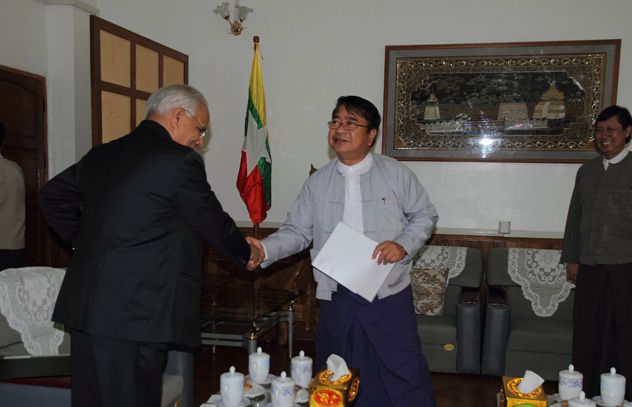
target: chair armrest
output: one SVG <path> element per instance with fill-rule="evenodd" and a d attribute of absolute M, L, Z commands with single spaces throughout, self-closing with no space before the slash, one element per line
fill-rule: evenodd
<path fill-rule="evenodd" d="M 71 367 L 69 355 L 56 355 L 54 356 L 31 356 L 15 358 L 9 357 L 4 357 L 0 359 L 0 379 L 26 378 L 33 377 L 63 376 L 70 375 Z"/>
<path fill-rule="evenodd" d="M 503 376 L 505 369 L 505 356 L 509 330 L 510 322 L 510 314 L 511 310 L 505 301 L 499 301 L 496 303 L 488 303 L 485 312 L 485 324 L 483 338 L 483 345 L 481 365 L 481 373 L 488 375 Z M 496 297 L 497 300 L 503 297 Z"/>
<path fill-rule="evenodd" d="M 504 288 L 500 287 L 490 286 L 487 292 L 487 304 L 496 306 L 509 307 L 506 299 L 506 294 Z"/>
<path fill-rule="evenodd" d="M 480 374 L 481 336 L 481 309 L 478 300 L 478 290 L 473 290 L 475 295 L 476 302 L 461 302 L 457 303 L 457 352 L 456 369 L 457 373 L 469 373 Z"/>
<path fill-rule="evenodd" d="M 480 300 L 480 288 L 463 287 L 458 302 L 465 304 L 478 304 Z"/>
<path fill-rule="evenodd" d="M 172 350 L 168 352 L 168 357 L 167 364 L 165 368 L 165 373 L 173 374 L 182 376 L 184 385 L 183 386 L 183 390 L 182 407 L 193 407 L 194 399 L 194 369 L 193 365 L 194 361 L 193 354 L 189 352 L 185 352 Z"/>

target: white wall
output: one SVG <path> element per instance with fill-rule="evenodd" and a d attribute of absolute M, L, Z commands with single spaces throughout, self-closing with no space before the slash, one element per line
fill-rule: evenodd
<path fill-rule="evenodd" d="M 46 80 L 47 115 L 47 133 L 49 158 L 48 169 L 49 175 L 53 176 L 80 158 L 91 147 L 89 31 L 89 14 L 85 9 L 94 6 L 84 2 L 78 2 L 74 0 L 0 0 L 0 64 L 44 76 Z M 71 3 L 82 3 L 84 8 L 75 7 Z"/>
<path fill-rule="evenodd" d="M 44 76 L 47 72 L 46 9 L 45 5 L 35 0 L 0 0 L 0 65 L 6 66 Z"/>
<path fill-rule="evenodd" d="M 330 157 L 326 144 L 326 123 L 337 96 L 344 94 L 357 94 L 373 101 L 382 110 L 385 45 L 412 44 L 571 40 L 619 38 L 623 39 L 619 77 L 618 103 L 632 107 L 632 26 L 628 20 L 632 13 L 632 2 L 625 0 L 603 0 L 598 2 L 585 0 L 530 1 L 510 0 L 391 0 L 319 0 L 241 0 L 242 4 L 255 8 L 246 21 L 247 30 L 237 38 L 226 33 L 227 24 L 211 11 L 221 0 L 189 0 L 185 2 L 166 0 L 98 0 L 96 4 L 103 18 L 188 54 L 190 58 L 190 83 L 204 92 L 210 101 L 213 134 L 205 159 L 210 182 L 227 211 L 238 220 L 247 220 L 247 212 L 234 187 L 242 139 L 249 71 L 252 58 L 252 35 L 260 35 L 273 163 L 273 206 L 268 215 L 268 221 L 282 221 L 306 177 L 310 162 L 321 167 Z M 496 229 L 499 220 L 511 221 L 513 230 L 562 232 L 577 164 L 470 163 L 446 162 L 406 162 L 427 188 L 440 214 L 439 228 Z"/>

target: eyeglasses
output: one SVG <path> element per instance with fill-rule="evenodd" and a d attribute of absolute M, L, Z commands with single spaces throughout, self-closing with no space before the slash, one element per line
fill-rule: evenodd
<path fill-rule="evenodd" d="M 337 129 L 341 127 L 345 130 L 349 130 L 350 131 L 354 130 L 358 127 L 362 127 L 369 128 L 369 126 L 360 124 L 355 122 L 349 121 L 332 120 L 327 122 L 327 124 L 328 128 L 333 129 Z"/>
<path fill-rule="evenodd" d="M 594 130 L 595 135 L 602 135 L 606 134 L 607 136 L 611 136 L 616 133 L 622 131 L 623 129 L 614 128 L 610 127 L 602 128 L 604 127 L 596 127 Z"/>
<path fill-rule="evenodd" d="M 201 138 L 203 138 L 208 134 L 208 130 L 198 122 L 197 118 L 194 115 L 194 114 L 189 111 L 185 109 L 185 113 L 189 116 L 196 122 L 197 126 L 196 126 Z"/>

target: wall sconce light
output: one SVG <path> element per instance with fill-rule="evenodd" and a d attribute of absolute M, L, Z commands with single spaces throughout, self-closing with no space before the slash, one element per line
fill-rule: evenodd
<path fill-rule="evenodd" d="M 230 17 L 229 2 L 223 2 L 214 9 L 213 12 L 215 14 L 219 14 L 221 18 L 225 19 L 229 24 L 229 28 L 228 33 L 235 35 L 240 35 L 241 33 L 246 27 L 242 24 L 245 20 L 248 14 L 255 11 L 251 8 L 239 5 L 239 0 L 235 0 L 235 3 L 233 16 L 234 18 L 231 23 Z"/>

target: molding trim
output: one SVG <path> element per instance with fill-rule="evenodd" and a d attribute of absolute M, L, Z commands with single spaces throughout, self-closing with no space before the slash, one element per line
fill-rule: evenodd
<path fill-rule="evenodd" d="M 501 234 L 496 230 L 476 229 L 454 228 L 438 228 L 432 233 L 435 235 L 455 235 L 478 236 L 498 237 L 519 238 L 551 239 L 563 239 L 563 232 L 545 231 L 511 230 L 511 233 L 507 234 Z"/>
<path fill-rule="evenodd" d="M 51 6 L 59 5 L 72 6 L 85 11 L 90 14 L 99 15 L 99 9 L 81 0 L 44 0 L 45 5 L 53 5 Z"/>

